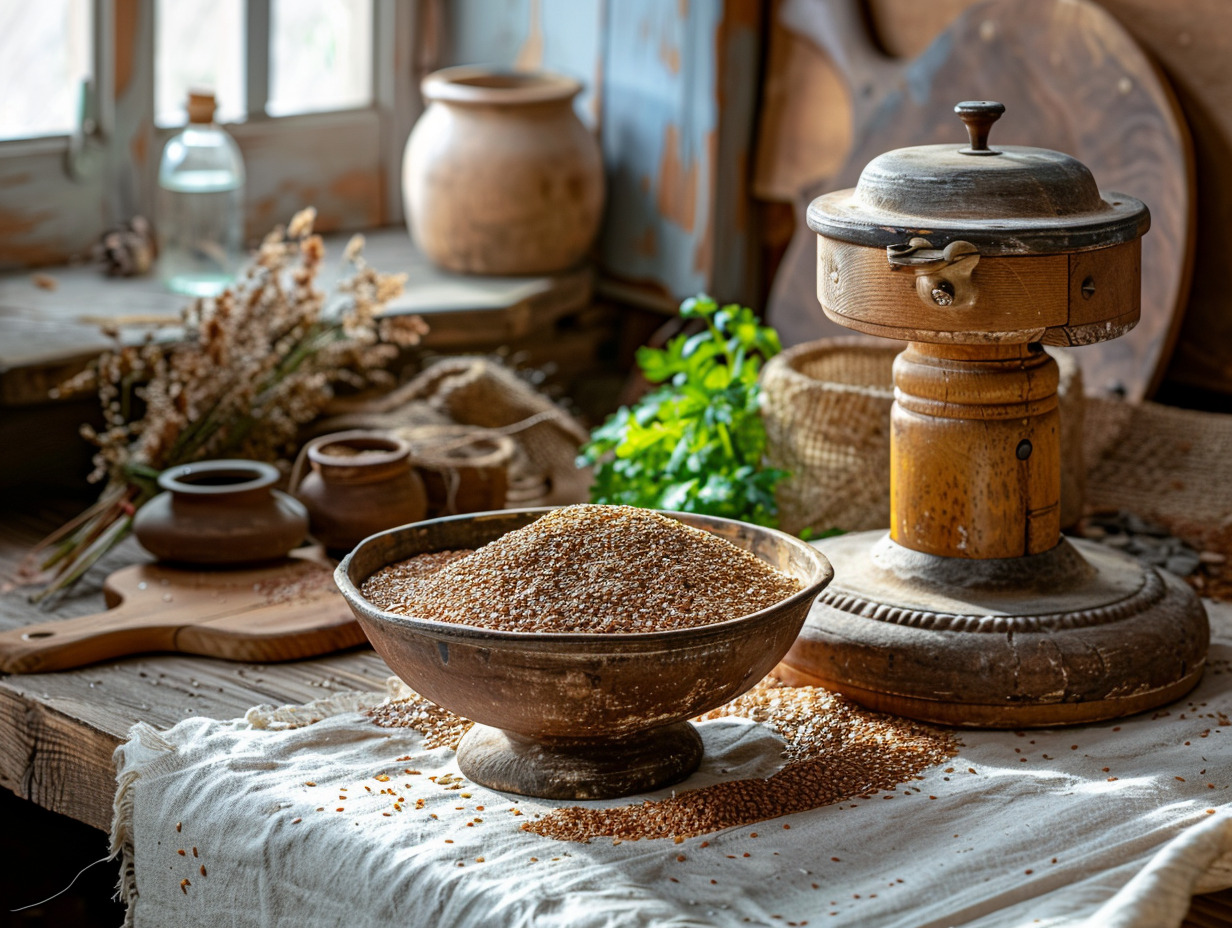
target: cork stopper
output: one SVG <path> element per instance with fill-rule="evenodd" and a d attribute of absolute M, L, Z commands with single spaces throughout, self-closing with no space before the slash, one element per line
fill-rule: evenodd
<path fill-rule="evenodd" d="M 187 107 L 189 122 L 195 124 L 207 124 L 212 123 L 216 107 L 214 92 L 206 90 L 191 90 L 188 95 L 188 102 Z"/>

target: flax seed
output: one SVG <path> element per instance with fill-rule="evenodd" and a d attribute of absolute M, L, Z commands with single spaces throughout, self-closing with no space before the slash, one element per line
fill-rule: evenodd
<path fill-rule="evenodd" d="M 741 717 L 763 722 L 785 739 L 785 767 L 768 779 L 734 780 L 682 792 L 667 799 L 605 809 L 562 807 L 522 826 L 524 830 L 547 837 L 584 842 L 596 837 L 612 837 L 626 840 L 689 837 L 760 822 L 826 805 L 845 802 L 872 789 L 886 789 L 907 782 L 929 767 L 937 766 L 957 753 L 957 740 L 953 733 L 904 719 L 872 713 L 834 693 L 811 687 L 784 688 L 767 679 L 749 692 L 702 718 Z"/>
<path fill-rule="evenodd" d="M 424 619 L 507 631 L 544 632 L 624 633 L 694 627 L 724 621 L 764 609 L 799 591 L 800 583 L 722 538 L 648 510 L 621 506 L 581 505 L 561 508 L 464 556 L 445 559 L 427 554 L 383 568 L 362 584 L 363 595 L 383 609 Z"/>

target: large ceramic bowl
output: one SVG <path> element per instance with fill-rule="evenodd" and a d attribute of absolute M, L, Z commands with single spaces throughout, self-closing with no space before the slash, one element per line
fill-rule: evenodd
<path fill-rule="evenodd" d="M 687 720 L 744 693 L 772 669 L 792 645 L 815 597 L 833 577 L 829 562 L 813 547 L 785 533 L 727 519 L 674 512 L 662 514 L 726 539 L 801 582 L 801 590 L 767 609 L 715 624 L 678 630 L 609 634 L 508 632 L 431 621 L 380 610 L 359 593 L 364 581 L 382 567 L 426 552 L 479 547 L 537 519 L 550 509 L 522 509 L 447 517 L 400 527 L 366 538 L 337 568 L 335 580 L 375 649 L 403 681 L 426 698 L 476 723 L 460 744 L 457 761 L 471 780 L 504 791 L 550 798 L 591 799 L 619 796 L 667 785 L 691 774 L 701 759 L 701 739 Z"/>

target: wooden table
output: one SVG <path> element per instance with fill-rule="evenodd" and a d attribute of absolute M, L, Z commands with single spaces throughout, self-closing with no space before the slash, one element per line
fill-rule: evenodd
<path fill-rule="evenodd" d="M 239 717 L 253 705 L 303 703 L 342 690 L 381 690 L 390 672 L 381 659 L 366 646 L 320 659 L 272 665 L 257 665 L 169 655 L 150 655 L 104 663 L 81 670 L 0 677 L 0 785 L 25 799 L 105 831 L 110 829 L 115 782 L 111 754 L 139 719 L 161 728 L 195 715 L 224 719 Z M 0 596 L 0 628 L 7 629 L 51 618 L 87 614 L 106 608 L 99 583 L 109 570 L 148 557 L 131 538 L 109 555 L 103 569 L 92 573 L 49 614 L 27 601 L 31 588 L 13 589 L 9 582 Z M 60 505 L 34 513 L 0 513 L 0 574 L 7 582 L 32 543 L 72 509 Z"/>
<path fill-rule="evenodd" d="M 140 720 L 162 729 L 191 716 L 234 719 L 256 704 L 299 704 L 343 690 L 381 690 L 390 672 L 380 657 L 365 647 L 316 659 L 283 664 L 260 665 L 167 655 L 146 655 L 58 673 L 0 677 L 0 786 L 23 798 L 104 831 L 110 828 L 115 785 L 112 752 L 125 738 L 130 727 Z M 34 540 L 72 510 L 61 504 L 31 507 L 29 511 L 0 513 L 0 577 L 9 577 Z M 98 581 L 108 570 L 147 556 L 130 540 L 115 550 L 101 570 L 96 570 L 53 614 L 66 617 L 96 611 L 104 607 Z M 1232 894 L 1231 890 L 1195 898 L 1185 927 L 1232 926 Z M 0 629 L 46 620 L 47 614 L 27 602 L 24 592 L 9 585 L 0 590 Z"/>

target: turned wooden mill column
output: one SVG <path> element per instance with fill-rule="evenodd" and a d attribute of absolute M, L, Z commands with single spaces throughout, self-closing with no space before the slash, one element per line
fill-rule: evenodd
<path fill-rule="evenodd" d="M 821 196 L 810 205 L 807 220 L 818 237 L 818 297 L 827 316 L 848 328 L 909 343 L 895 361 L 891 443 L 891 524 L 888 531 L 849 535 L 819 543 L 835 566 L 835 581 L 822 596 L 780 671 L 796 683 L 822 683 L 882 709 L 944 723 L 992 726 L 1050 725 L 1112 717 L 1157 705 L 1187 692 L 1202 674 L 1209 634 L 1201 603 L 1183 583 L 1095 545 L 1067 540 L 1060 535 L 1060 435 L 1057 367 L 1044 345 L 1078 346 L 1120 336 L 1138 321 L 1140 308 L 1140 242 L 1150 223 L 1146 206 L 1130 196 L 1100 191 L 1087 168 L 1067 155 L 1043 149 L 989 145 L 990 128 L 1005 110 L 998 102 L 968 101 L 954 107 L 967 129 L 968 142 L 888 151 L 868 164 L 855 188 Z"/>

